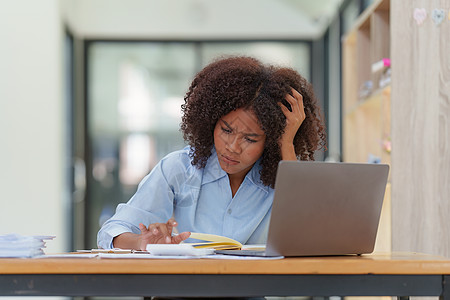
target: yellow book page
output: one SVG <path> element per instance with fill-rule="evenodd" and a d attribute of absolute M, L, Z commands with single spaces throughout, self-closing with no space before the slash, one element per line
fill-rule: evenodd
<path fill-rule="evenodd" d="M 197 248 L 211 248 L 219 250 L 230 249 L 241 249 L 243 244 L 233 239 L 226 237 L 218 235 L 201 233 L 192 232 L 190 238 L 201 240 L 207 242 L 187 243 Z"/>

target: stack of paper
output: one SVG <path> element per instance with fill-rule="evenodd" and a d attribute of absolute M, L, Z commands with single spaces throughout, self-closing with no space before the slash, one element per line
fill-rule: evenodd
<path fill-rule="evenodd" d="M 54 238 L 54 236 L 24 236 L 16 234 L 8 234 L 6 235 L 0 235 L 0 257 L 32 257 L 44 254 L 43 248 L 45 248 L 45 240 L 50 240 Z"/>

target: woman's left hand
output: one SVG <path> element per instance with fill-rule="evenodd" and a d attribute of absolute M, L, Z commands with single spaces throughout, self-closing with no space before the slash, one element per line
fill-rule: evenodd
<path fill-rule="evenodd" d="M 306 117 L 303 102 L 303 98 L 301 94 L 296 90 L 292 88 L 292 96 L 288 93 L 285 98 L 290 105 L 292 110 L 291 112 L 285 105 L 280 102 L 279 104 L 286 118 L 286 125 L 285 130 L 283 134 L 280 139 L 280 147 L 283 160 L 296 160 L 296 157 L 293 145 L 293 141 L 296 134 L 301 125 Z"/>

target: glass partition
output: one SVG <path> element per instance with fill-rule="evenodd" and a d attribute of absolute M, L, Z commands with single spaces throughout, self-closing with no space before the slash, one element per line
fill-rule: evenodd
<path fill-rule="evenodd" d="M 87 136 L 88 151 L 87 160 L 87 191 L 85 215 L 85 223 L 86 249 L 96 248 L 96 235 L 101 225 L 113 214 L 118 203 L 128 201 L 135 191 L 139 182 L 161 158 L 170 152 L 184 147 L 185 143 L 179 130 L 181 119 L 181 104 L 191 81 L 197 72 L 214 58 L 224 54 L 237 54 L 254 56 L 268 63 L 291 66 L 309 79 L 310 75 L 310 43 L 289 41 L 259 42 L 164 42 L 92 41 L 86 44 Z"/>

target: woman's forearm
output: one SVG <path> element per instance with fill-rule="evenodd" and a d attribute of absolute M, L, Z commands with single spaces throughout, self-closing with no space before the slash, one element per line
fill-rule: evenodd
<path fill-rule="evenodd" d="M 293 143 L 282 142 L 281 145 L 280 149 L 281 155 L 282 160 L 293 160 L 293 161 L 297 160 L 297 156 L 296 156 L 294 147 Z"/>
<path fill-rule="evenodd" d="M 140 236 L 141 235 L 128 232 L 120 234 L 113 239 L 113 246 L 114 248 L 127 249 L 141 250 L 140 247 Z"/>

